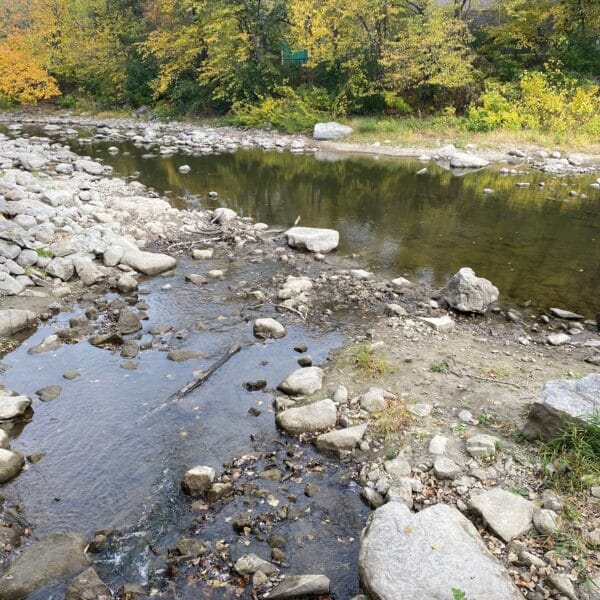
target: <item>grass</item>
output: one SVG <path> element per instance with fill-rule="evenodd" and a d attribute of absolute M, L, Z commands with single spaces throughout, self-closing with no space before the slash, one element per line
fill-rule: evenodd
<path fill-rule="evenodd" d="M 43 257 L 52 258 L 53 256 L 52 252 L 47 248 L 38 248 L 36 251 L 38 255 L 39 256 Z"/>
<path fill-rule="evenodd" d="M 555 471 L 550 477 L 557 488 L 568 493 L 574 493 L 583 491 L 594 485 L 600 484 L 600 414 L 596 414 L 587 422 L 580 424 L 573 424 L 560 435 L 542 445 L 541 454 L 544 466 L 553 465 Z M 545 467 L 544 471 L 549 472 Z"/>
<path fill-rule="evenodd" d="M 356 117 L 346 121 L 354 130 L 353 134 L 344 140 L 360 144 L 370 144 L 377 142 L 386 145 L 428 147 L 435 148 L 442 144 L 453 143 L 457 145 L 476 144 L 479 148 L 502 149 L 509 149 L 515 146 L 549 148 L 565 151 L 574 150 L 594 154 L 600 154 L 600 144 L 597 139 L 585 131 L 571 130 L 567 132 L 550 132 L 534 129 L 515 130 L 501 129 L 489 132 L 473 132 L 468 129 L 464 118 L 453 116 L 439 115 L 422 118 L 413 116 L 397 117 Z"/>
<path fill-rule="evenodd" d="M 437 373 L 442 373 L 444 374 L 449 372 L 450 368 L 447 362 L 445 361 L 440 361 L 433 363 L 430 367 L 430 371 Z"/>
<path fill-rule="evenodd" d="M 351 355 L 352 361 L 359 371 L 364 374 L 377 375 L 382 375 L 390 371 L 390 366 L 385 356 L 379 355 L 372 350 L 370 343 L 364 343 L 357 346 L 352 350 Z"/>
<path fill-rule="evenodd" d="M 402 432 L 406 430 L 411 422 L 410 416 L 403 401 L 389 401 L 387 408 L 382 411 L 375 414 L 375 418 L 373 424 L 373 431 L 379 436 L 385 438 Z"/>

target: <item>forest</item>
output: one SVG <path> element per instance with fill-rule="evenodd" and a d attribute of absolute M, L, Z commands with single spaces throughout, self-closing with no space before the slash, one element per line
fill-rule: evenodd
<path fill-rule="evenodd" d="M 287 131 L 307 130 L 318 120 L 372 115 L 458 118 L 472 131 L 535 129 L 565 132 L 577 129 L 592 137 L 600 134 L 600 2 L 594 0 L 81 0 L 0 0 L 0 103 L 4 106 L 27 105 L 49 100 L 63 108 L 150 108 L 158 118 L 176 118 L 188 115 L 219 116 L 244 126 L 272 125 Z"/>

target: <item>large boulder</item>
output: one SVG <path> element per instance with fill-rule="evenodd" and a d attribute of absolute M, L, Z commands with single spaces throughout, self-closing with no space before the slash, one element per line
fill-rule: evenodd
<path fill-rule="evenodd" d="M 31 406 L 31 400 L 25 396 L 0 396 L 0 422 L 5 421 L 11 421 L 23 418 L 26 412 Z"/>
<path fill-rule="evenodd" d="M 482 168 L 489 165 L 490 162 L 469 152 L 462 151 L 456 148 L 454 145 L 450 144 L 439 149 L 437 155 L 452 168 L 457 169 L 465 169 Z"/>
<path fill-rule="evenodd" d="M 484 278 L 477 277 L 472 269 L 463 267 L 450 279 L 444 291 L 444 297 L 447 303 L 453 308 L 459 311 L 464 312 L 484 313 L 490 305 L 497 301 L 499 296 L 499 291 L 490 281 Z"/>
<path fill-rule="evenodd" d="M 530 440 L 539 439 L 547 440 L 558 435 L 567 427 L 573 424 L 582 424 L 600 411 L 600 374 L 591 374 L 581 379 L 565 380 L 556 380 L 546 383 L 542 391 L 533 404 L 523 428 L 523 436 Z"/>
<path fill-rule="evenodd" d="M 330 252 L 338 246 L 339 242 L 339 232 L 335 230 L 323 228 L 301 227 L 293 227 L 286 231 L 287 242 L 292 247 L 306 250 L 317 253 L 325 253 Z"/>
<path fill-rule="evenodd" d="M 283 338 L 286 334 L 285 327 L 278 321 L 272 318 L 259 318 L 254 321 L 253 328 L 253 332 L 256 337 L 264 339 L 272 338 L 275 339 Z"/>
<path fill-rule="evenodd" d="M 60 279 L 63 281 L 67 281 L 72 278 L 75 272 L 75 269 L 72 258 L 62 257 L 57 257 L 52 259 L 50 263 L 46 268 L 47 273 L 52 276 Z"/>
<path fill-rule="evenodd" d="M 7 273 L 0 271 L 0 296 L 5 295 L 18 295 L 24 290 L 24 286 L 18 281 Z"/>
<path fill-rule="evenodd" d="M 298 369 L 291 373 L 279 384 L 278 389 L 289 395 L 310 395 L 322 388 L 323 372 L 321 368 L 317 367 L 308 367 Z"/>
<path fill-rule="evenodd" d="M 121 259 L 121 263 L 131 267 L 137 271 L 147 275 L 154 275 L 174 268 L 176 264 L 176 259 L 164 254 L 139 251 L 126 251 Z"/>
<path fill-rule="evenodd" d="M 362 586 L 372 600 L 444 600 L 452 597 L 452 589 L 462 590 L 466 598 L 493 600 L 522 600 L 522 596 L 501 565 L 488 553 L 475 528 L 458 510 L 447 505 L 439 504 L 425 509 L 415 514 L 402 502 L 390 502 L 372 513 L 362 534 L 359 561 L 359 570 Z"/>
<path fill-rule="evenodd" d="M 88 256 L 78 256 L 73 258 L 73 264 L 77 274 L 85 286 L 91 286 L 97 283 L 106 277 L 106 273 L 99 268 Z"/>
<path fill-rule="evenodd" d="M 311 433 L 320 431 L 331 428 L 336 424 L 337 418 L 337 411 L 336 406 L 331 399 L 326 399 L 303 406 L 291 408 L 280 413 L 276 417 L 277 425 L 286 432 L 294 434 Z"/>
<path fill-rule="evenodd" d="M 29 310 L 15 309 L 0 310 L 0 336 L 9 336 L 21 330 L 35 325 L 37 321 L 37 317 L 35 313 Z"/>
<path fill-rule="evenodd" d="M 215 472 L 213 468 L 206 466 L 200 465 L 194 467 L 186 472 L 183 477 L 181 483 L 184 492 L 191 496 L 202 496 L 207 492 L 215 478 Z"/>
<path fill-rule="evenodd" d="M 482 517 L 491 531 L 506 542 L 529 531 L 533 525 L 534 504 L 522 497 L 500 488 L 494 488 L 473 496 L 469 503 L 469 509 Z"/>
<path fill-rule="evenodd" d="M 110 589 L 104 584 L 97 574 L 93 567 L 89 567 L 74 579 L 69 586 L 66 592 L 65 600 L 109 600 L 113 597 Z"/>
<path fill-rule="evenodd" d="M 21 470 L 24 464 L 24 456 L 17 452 L 6 449 L 0 448 L 0 484 L 11 479 L 17 475 Z"/>
<path fill-rule="evenodd" d="M 56 533 L 28 547 L 4 572 L 0 580 L 0 599 L 5 600 L 22 600 L 34 592 L 43 588 L 57 581 L 71 576 L 87 567 L 88 563 L 84 551 L 87 545 L 87 541 L 83 536 L 73 533 Z"/>
<path fill-rule="evenodd" d="M 340 139 L 349 135 L 353 132 L 353 128 L 336 122 L 326 122 L 324 123 L 316 123 L 313 132 L 313 138 L 316 140 L 333 140 Z"/>

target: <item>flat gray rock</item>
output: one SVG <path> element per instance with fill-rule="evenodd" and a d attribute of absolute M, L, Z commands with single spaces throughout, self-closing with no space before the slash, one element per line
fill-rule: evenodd
<path fill-rule="evenodd" d="M 304 406 L 291 408 L 278 414 L 276 418 L 277 424 L 280 428 L 289 433 L 296 434 L 322 431 L 335 426 L 337 419 L 337 408 L 331 399 L 326 399 Z"/>
<path fill-rule="evenodd" d="M 95 570 L 91 566 L 73 580 L 69 586 L 66 592 L 65 600 L 110 600 L 112 597 L 110 590 L 100 579 Z"/>
<path fill-rule="evenodd" d="M 529 531 L 533 525 L 533 515 L 535 507 L 533 503 L 520 496 L 499 488 L 494 488 L 472 497 L 468 505 L 470 510 L 481 516 L 489 528 L 493 532 L 506 542 Z"/>
<path fill-rule="evenodd" d="M 550 313 L 554 316 L 561 319 L 568 320 L 583 320 L 585 317 L 582 315 L 566 310 L 558 308 L 550 308 Z"/>
<path fill-rule="evenodd" d="M 477 277 L 472 269 L 463 266 L 450 280 L 444 291 L 444 298 L 449 305 L 456 310 L 463 312 L 485 313 L 488 307 L 499 299 L 499 291 L 488 279 Z"/>
<path fill-rule="evenodd" d="M 9 336 L 23 329 L 34 326 L 37 322 L 37 317 L 35 313 L 29 310 L 15 309 L 0 310 L 0 336 Z"/>
<path fill-rule="evenodd" d="M 291 247 L 305 249 L 311 252 L 320 253 L 325 253 L 330 252 L 338 246 L 339 242 L 339 232 L 331 229 L 303 227 L 294 227 L 286 231 L 287 242 Z"/>
<path fill-rule="evenodd" d="M 139 251 L 126 251 L 121 259 L 121 263 L 131 267 L 137 271 L 147 275 L 154 275 L 172 269 L 176 266 L 176 262 L 175 258 L 164 254 Z"/>
<path fill-rule="evenodd" d="M 49 385 L 36 391 L 36 395 L 44 402 L 48 402 L 55 399 L 61 394 L 62 388 L 60 385 Z"/>
<path fill-rule="evenodd" d="M 56 533 L 26 548 L 21 555 L 13 561 L 0 578 L 0 599 L 5 600 L 22 600 L 32 593 L 45 587 L 61 579 L 71 576 L 87 567 L 88 563 L 84 551 L 87 545 L 87 541 L 83 536 L 73 533 Z"/>
<path fill-rule="evenodd" d="M 317 437 L 316 444 L 317 449 L 322 452 L 329 452 L 340 456 L 342 453 L 354 450 L 366 432 L 367 424 L 363 424 L 355 426 L 329 432 Z"/>
<path fill-rule="evenodd" d="M 279 385 L 277 388 L 289 395 L 311 395 L 322 388 L 323 372 L 319 367 L 307 367 L 298 369 L 291 373 Z"/>
<path fill-rule="evenodd" d="M 407 506 L 399 502 L 390 502 L 372 513 L 362 534 L 359 562 L 359 572 L 362 586 L 372 600 L 451 600 L 453 589 L 461 590 L 469 600 L 522 600 L 522 596 L 499 563 L 490 555 L 473 525 L 456 509 L 447 505 L 439 504 L 413 514 Z"/>
<path fill-rule="evenodd" d="M 523 436 L 530 440 L 537 439 L 547 440 L 560 434 L 571 423 L 583 423 L 600 410 L 600 374 L 591 374 L 581 379 L 573 380 L 555 380 L 547 383 L 531 408 L 523 429 Z"/>
<path fill-rule="evenodd" d="M 270 592 L 262 596 L 271 600 L 282 600 L 305 599 L 317 598 L 321 596 L 329 594 L 330 586 L 330 580 L 324 575 L 313 574 L 307 575 L 288 576 Z"/>
<path fill-rule="evenodd" d="M 379 412 L 387 408 L 387 401 L 385 398 L 385 391 L 381 388 L 372 387 L 368 391 L 361 395 L 359 402 L 362 409 L 370 413 Z"/>
<path fill-rule="evenodd" d="M 253 332 L 255 337 L 263 339 L 271 338 L 276 339 L 283 338 L 286 334 L 285 328 L 278 320 L 271 318 L 259 318 L 254 321 L 253 328 Z"/>

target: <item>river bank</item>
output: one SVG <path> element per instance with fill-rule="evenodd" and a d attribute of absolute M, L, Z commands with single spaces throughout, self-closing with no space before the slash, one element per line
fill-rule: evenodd
<path fill-rule="evenodd" d="M 29 362 L 51 356 L 42 374 L 54 388 L 66 354 L 85 356 L 85 348 L 103 348 L 85 377 L 96 379 L 110 360 L 124 373 L 166 372 L 183 361 L 174 381 L 136 399 L 125 427 L 115 431 L 113 444 L 154 416 L 167 422 L 177 403 L 169 407 L 168 395 L 190 378 L 187 360 L 201 361 L 203 371 L 211 365 L 193 333 L 224 323 L 234 337 L 244 330 L 244 347 L 254 351 L 251 369 L 234 363 L 210 394 L 246 384 L 243 408 L 245 435 L 256 426 L 254 451 L 238 454 L 224 444 L 209 465 L 191 463 L 199 448 L 185 453 L 186 468 L 209 467 L 208 478 L 187 500 L 177 489 L 186 469 L 168 473 L 164 482 L 185 509 L 175 518 L 186 523 L 187 534 L 177 541 L 165 536 L 159 547 L 140 539 L 151 559 L 145 574 L 118 593 L 169 598 L 176 592 L 188 597 L 211 588 L 216 597 L 293 597 L 288 589 L 277 596 L 278 573 L 312 576 L 293 584 L 309 586 L 309 595 L 327 595 L 332 580 L 334 598 L 357 593 L 359 569 L 363 588 L 379 594 L 376 571 L 404 564 L 392 547 L 365 544 L 359 561 L 359 534 L 367 515 L 358 493 L 375 509 L 387 499 L 430 516 L 430 505 L 449 505 L 479 526 L 460 541 L 464 553 L 493 579 L 497 597 L 586 597 L 588 580 L 597 579 L 598 503 L 589 484 L 581 493 L 552 498 L 535 445 L 524 445 L 519 436 L 525 411 L 549 379 L 578 378 L 597 371 L 597 323 L 523 306 L 518 312 L 492 302 L 489 316 L 475 317 L 449 309 L 444 291 L 398 278 L 383 280 L 354 258 L 291 249 L 283 232 L 238 216 L 228 209 L 179 211 L 140 184 L 113 177 L 110 167 L 77 155 L 58 143 L 32 138 L 2 139 L 3 251 L 4 290 L 13 293 L 2 305 L 37 310 L 21 322 L 26 337 L 39 314 L 56 330 L 27 340 L 11 370 L 27 371 Z M 93 541 L 87 555 L 100 573 L 125 539 L 109 530 L 53 541 L 50 549 L 68 557 L 60 574 L 69 579 L 85 566 L 82 544 Z M 428 525 L 432 540 L 413 539 L 411 552 L 442 551 L 444 558 L 458 550 L 448 545 L 457 532 L 443 527 L 455 521 L 459 530 L 467 521 L 453 510 Z M 500 517 L 473 508 L 479 494 L 499 488 L 524 502 Z M 68 399 L 68 390 L 40 390 L 39 398 L 23 409 L 24 421 L 43 419 Z M 21 559 L 0 580 L 0 585 L 32 584 L 45 554 L 34 563 Z M 35 524 L 19 511 L 18 498 L 8 499 L 4 515 L 8 529 L 36 538 Z M 445 582 L 422 570 L 421 576 L 453 595 L 452 588 L 474 598 L 469 577 Z M 328 572 L 299 571 L 301 565 L 318 569 L 326 536 L 340 538 Z M 9 486 L 18 491 L 19 479 L 52 466 L 52 451 L 48 458 L 30 455 L 27 467 Z M 334 561 L 339 560 L 356 583 L 353 588 L 335 588 Z M 404 514 L 373 513 L 397 521 L 405 535 L 421 527 Z M 201 430 L 189 423 L 171 447 L 201 439 Z M 494 526 L 495 519 L 522 520 L 526 523 L 514 534 Z M 277 144 L 277 137 L 243 138 L 242 134 L 232 143 Z M 109 594 L 90 574 L 76 585 Z M 18 450 L 23 422 L 9 432 L 11 446 Z M 125 399 L 132 391 L 123 379 L 111 392 Z M 78 380 L 77 369 L 64 370 L 62 388 Z M 296 359 L 301 367 L 292 386 L 285 376 Z M 193 415 L 200 398 L 191 398 L 180 410 Z M 270 321 L 257 331 L 256 317 L 276 318 L 285 329 Z M 216 422 L 215 427 L 237 431 L 234 419 Z M 275 363 L 285 349 L 287 361 L 273 370 L 262 362 Z M 345 339 L 325 343 L 325 333 L 333 330 Z M 166 307 L 162 323 L 154 320 L 157 303 Z M 311 416 L 302 411 L 305 404 L 323 407 Z M 210 352 L 211 362 L 225 351 L 222 343 Z M 202 147 L 224 144 L 221 132 Z M 399 574 L 398 581 L 419 579 L 419 574 Z M 280 438 L 274 427 L 274 418 L 287 434 Z M 329 347 L 344 346 L 327 361 Z M 499 561 L 489 559 L 479 537 Z M 13 559 L 14 538 L 4 555 Z M 235 297 L 242 308 L 225 308 Z M 302 545 L 309 546 L 311 558 L 303 557 Z M 208 308 L 211 295 L 219 308 Z M 98 449 L 110 444 L 100 438 Z"/>
<path fill-rule="evenodd" d="M 424 164 L 434 160 L 454 169 L 483 168 L 487 162 L 506 166 L 510 174 L 519 175 L 524 167 L 558 175 L 600 172 L 600 153 L 595 145 L 580 147 L 548 145 L 551 140 L 539 140 L 548 144 L 536 143 L 525 135 L 497 134 L 474 134 L 470 136 L 460 135 L 450 129 L 446 132 L 411 132 L 410 128 L 402 132 L 360 132 L 361 121 L 352 124 L 360 130 L 351 134 L 348 141 L 340 140 L 321 141 L 302 134 L 290 135 L 271 130 L 246 130 L 234 127 L 214 126 L 210 122 L 178 121 L 161 122 L 144 117 L 97 117 L 92 115 L 29 109 L 0 112 L 0 122 L 22 124 L 40 123 L 49 126 L 48 133 L 57 125 L 77 127 L 100 127 L 97 137 L 115 141 L 130 139 L 143 144 L 162 145 L 167 155 L 170 144 L 188 152 L 230 151 L 237 147 L 271 149 L 288 149 L 294 153 L 317 152 L 412 158 L 420 159 Z"/>

